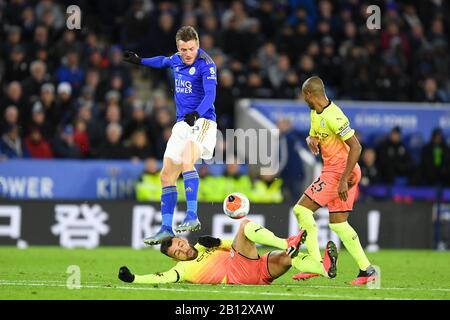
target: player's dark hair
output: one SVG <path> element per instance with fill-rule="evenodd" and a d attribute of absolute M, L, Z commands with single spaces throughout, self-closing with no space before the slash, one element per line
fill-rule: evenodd
<path fill-rule="evenodd" d="M 197 32 L 193 27 L 189 26 L 183 26 L 177 31 L 176 36 L 176 42 L 178 43 L 179 40 L 181 40 L 185 42 L 192 40 L 197 40 L 195 41 L 199 42 L 199 37 Z"/>
<path fill-rule="evenodd" d="M 172 241 L 174 237 L 167 237 L 162 240 L 160 246 L 160 252 L 166 255 L 166 256 L 170 256 L 168 254 L 168 250 L 172 244 Z"/>

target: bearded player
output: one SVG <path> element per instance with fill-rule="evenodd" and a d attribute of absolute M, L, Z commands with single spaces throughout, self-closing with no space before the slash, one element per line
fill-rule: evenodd
<path fill-rule="evenodd" d="M 247 219 L 241 222 L 239 230 L 233 241 L 227 241 L 207 236 L 200 237 L 197 244 L 193 247 L 186 239 L 175 237 L 170 237 L 163 240 L 160 248 L 161 252 L 177 261 L 176 265 L 167 272 L 144 275 L 135 275 L 125 266 L 120 268 L 118 278 L 125 282 L 145 284 L 187 282 L 201 284 L 216 284 L 221 283 L 232 284 L 267 285 L 285 273 L 293 266 L 301 271 L 310 272 L 320 269 L 322 276 L 333 279 L 336 275 L 337 251 L 334 242 L 328 242 L 324 257 L 323 264 L 304 253 L 299 253 L 299 248 L 306 238 L 306 233 L 303 229 L 298 234 L 287 239 L 283 239 L 276 236 L 269 230 Z M 282 249 L 279 251 L 272 251 L 260 257 L 257 250 L 255 243 Z"/>
<path fill-rule="evenodd" d="M 124 61 L 135 64 L 155 68 L 171 68 L 173 72 L 177 122 L 174 126 L 164 154 L 163 167 L 160 176 L 162 187 L 161 205 L 162 219 L 162 227 L 157 234 L 144 239 L 145 244 L 152 245 L 160 243 L 163 238 L 173 236 L 173 216 L 178 197 L 176 183 L 181 172 L 183 177 L 187 203 L 187 215 L 182 224 L 175 229 L 176 232 L 195 231 L 202 227 L 197 215 L 197 200 L 199 185 L 199 177 L 194 165 L 199 159 L 211 159 L 215 148 L 217 127 L 215 109 L 213 104 L 216 96 L 216 67 L 213 61 L 199 46 L 199 38 L 196 30 L 188 25 L 179 29 L 176 36 L 177 53 L 169 57 L 160 56 L 149 58 L 141 58 L 136 53 L 129 51 L 124 52 Z"/>
<path fill-rule="evenodd" d="M 307 231 L 308 235 L 305 243 L 309 253 L 317 262 L 321 260 L 318 239 L 318 229 L 313 216 L 314 212 L 321 207 L 328 206 L 330 227 L 339 237 L 350 254 L 358 265 L 360 270 L 357 278 L 352 281 L 353 285 L 365 284 L 377 276 L 376 271 L 370 263 L 360 243 L 357 233 L 350 225 L 347 220 L 357 196 L 359 183 L 361 176 L 360 168 L 357 162 L 362 148 L 351 127 L 348 119 L 339 107 L 327 98 L 323 82 L 319 77 L 314 76 L 306 80 L 302 87 L 303 98 L 311 110 L 311 127 L 307 141 L 308 146 L 314 155 L 321 153 L 324 165 L 320 177 L 308 187 L 294 208 L 294 213 L 301 228 Z M 320 275 L 320 267 L 317 272 L 303 273 L 293 276 L 297 280 L 303 280 Z"/>

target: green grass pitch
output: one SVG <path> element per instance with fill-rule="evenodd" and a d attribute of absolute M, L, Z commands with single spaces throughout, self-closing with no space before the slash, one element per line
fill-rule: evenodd
<path fill-rule="evenodd" d="M 254 299 L 286 300 L 291 299 L 418 299 L 450 299 L 450 252 L 444 252 L 403 250 L 383 250 L 379 252 L 368 254 L 370 261 L 381 268 L 381 289 L 369 289 L 365 287 L 353 287 L 348 284 L 357 273 L 357 267 L 347 252 L 342 249 L 338 263 L 338 276 L 334 279 L 316 278 L 303 282 L 291 281 L 291 276 L 296 273 L 293 269 L 269 286 L 211 285 L 198 285 L 182 283 L 165 285 L 140 285 L 126 284 L 117 279 L 118 268 L 126 264 L 134 273 L 143 274 L 164 271 L 174 265 L 174 261 L 151 249 L 135 250 L 128 248 L 103 248 L 91 250 L 77 249 L 64 249 L 53 247 L 33 247 L 25 250 L 9 247 L 0 247 L 0 299 L 120 299 L 155 299 L 160 300 L 173 299 L 180 300 L 193 299 L 197 300 L 218 299 L 234 300 L 239 299 L 249 300 Z M 66 284 L 70 274 L 65 272 L 70 265 L 78 265 L 81 272 L 81 289 L 68 289 Z"/>

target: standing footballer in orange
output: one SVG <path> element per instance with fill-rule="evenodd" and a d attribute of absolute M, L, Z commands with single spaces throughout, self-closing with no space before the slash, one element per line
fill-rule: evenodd
<path fill-rule="evenodd" d="M 357 162 L 360 156 L 362 148 L 351 127 L 348 119 L 340 108 L 327 98 L 323 82 L 319 77 L 313 76 L 305 81 L 302 87 L 303 98 L 311 110 L 311 127 L 307 141 L 308 147 L 315 156 L 321 154 L 324 164 L 321 176 L 308 187 L 294 208 L 294 212 L 300 227 L 309 233 L 305 243 L 310 255 L 320 262 L 321 258 L 318 241 L 318 229 L 313 216 L 314 212 L 321 207 L 328 206 L 330 214 L 329 219 L 331 229 L 339 236 L 346 248 L 358 265 L 360 270 L 357 278 L 352 281 L 353 285 L 365 284 L 378 276 L 375 269 L 368 260 L 359 240 L 357 233 L 350 225 L 347 220 L 358 194 L 358 186 L 361 176 L 360 168 Z M 316 273 L 301 273 L 294 276 L 294 280 L 303 280 L 320 275 L 324 271 L 318 269 Z"/>

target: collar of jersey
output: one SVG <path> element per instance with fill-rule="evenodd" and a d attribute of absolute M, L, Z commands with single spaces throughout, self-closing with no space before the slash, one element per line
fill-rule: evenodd
<path fill-rule="evenodd" d="M 316 113 L 318 114 L 322 114 L 332 103 L 332 102 L 330 99 L 329 102 L 323 109 L 321 113 L 317 113 L 317 110 Z"/>

